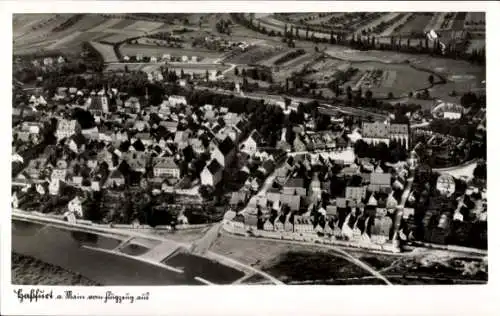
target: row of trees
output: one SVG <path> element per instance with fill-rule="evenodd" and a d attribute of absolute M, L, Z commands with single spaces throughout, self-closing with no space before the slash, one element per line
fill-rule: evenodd
<path fill-rule="evenodd" d="M 294 25 L 285 24 L 283 33 L 272 30 L 268 31 L 265 27 L 260 27 L 259 21 L 255 24 L 252 18 L 248 19 L 244 18 L 243 14 L 235 14 L 231 16 L 239 23 L 255 31 L 271 36 L 283 36 L 286 42 L 294 39 L 311 41 L 315 43 L 325 43 L 343 45 L 362 50 L 374 49 L 396 51 L 417 54 L 424 54 L 437 55 L 449 58 L 460 59 L 466 59 L 472 63 L 485 64 L 485 49 L 476 49 L 469 53 L 466 51 L 469 44 L 467 38 L 460 41 L 450 40 L 443 51 L 440 40 L 430 41 L 427 37 L 420 39 L 418 45 L 411 45 L 410 37 L 406 39 L 405 45 L 402 38 L 391 37 L 390 43 L 381 43 L 379 39 L 374 36 L 360 36 L 359 34 L 353 35 L 349 40 L 346 33 L 340 30 L 335 31 L 331 30 L 329 38 L 327 36 L 321 37 L 316 37 L 313 32 L 309 33 L 312 27 L 311 26 L 301 27 Z M 305 36 L 300 36 L 300 29 L 305 31 Z"/>

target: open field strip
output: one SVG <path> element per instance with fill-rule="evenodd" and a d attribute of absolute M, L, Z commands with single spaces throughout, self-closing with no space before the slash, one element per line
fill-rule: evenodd
<path fill-rule="evenodd" d="M 116 62 L 119 60 L 118 59 L 112 46 L 96 42 L 90 42 L 90 44 L 100 53 L 103 58 L 105 62 Z"/>
<path fill-rule="evenodd" d="M 410 17 L 410 16 L 414 14 L 415 13 L 399 13 L 404 15 L 402 18 L 391 25 L 390 25 L 378 36 L 381 37 L 386 37 L 391 36 L 397 26 L 404 24 Z"/>
<path fill-rule="evenodd" d="M 105 21 L 105 22 L 92 28 L 87 31 L 90 32 L 102 32 L 113 27 L 113 26 L 121 21 L 122 21 L 122 19 L 118 19 L 112 18 Z"/>
<path fill-rule="evenodd" d="M 384 14 L 380 17 L 368 23 L 363 25 L 364 24 L 359 25 L 355 33 L 362 33 L 360 32 L 364 29 L 366 30 L 370 28 L 373 28 L 382 22 L 388 21 L 389 20 L 395 17 L 400 13 L 396 12 L 390 12 L 392 13 L 388 13 Z"/>
<path fill-rule="evenodd" d="M 404 25 L 398 33 L 402 36 L 406 36 L 411 35 L 415 33 L 423 34 L 425 29 L 429 22 L 432 18 L 433 17 L 428 15 L 422 14 L 415 14 L 415 17 L 410 21 Z"/>
<path fill-rule="evenodd" d="M 140 21 L 136 21 L 135 23 L 129 25 L 124 28 L 126 30 L 134 30 L 145 32 L 149 32 L 155 29 L 159 28 L 164 25 L 162 24 L 164 23 L 160 22 Z"/>

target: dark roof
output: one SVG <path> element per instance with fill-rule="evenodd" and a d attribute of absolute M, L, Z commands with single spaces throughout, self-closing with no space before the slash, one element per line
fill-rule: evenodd
<path fill-rule="evenodd" d="M 284 186 L 285 187 L 302 188 L 303 188 L 304 184 L 304 182 L 302 178 L 290 178 L 286 183 Z"/>
<path fill-rule="evenodd" d="M 237 128 L 241 131 L 243 131 L 246 127 L 248 122 L 247 121 L 245 118 L 242 118 L 236 125 Z"/>
<path fill-rule="evenodd" d="M 123 175 L 118 169 L 114 169 L 116 170 L 112 171 L 109 177 L 110 178 L 122 178 L 123 176 Z"/>
<path fill-rule="evenodd" d="M 109 98 L 106 96 L 99 96 L 95 95 L 97 96 L 92 96 L 91 99 L 89 107 L 89 110 L 102 110 L 102 102 L 103 98 L 107 100 Z"/>
<path fill-rule="evenodd" d="M 209 165 L 207 167 L 209 171 L 213 174 L 217 173 L 218 171 L 222 169 L 222 166 L 216 161 L 218 160 L 213 159 Z"/>
<path fill-rule="evenodd" d="M 211 130 L 211 131 L 213 134 L 217 134 L 221 129 L 222 131 L 223 126 L 219 124 L 216 124 Z"/>
<path fill-rule="evenodd" d="M 233 141 L 232 141 L 230 137 L 226 137 L 226 139 L 219 145 L 219 149 L 223 155 L 226 155 L 233 150 L 235 146 Z"/>
<path fill-rule="evenodd" d="M 70 137 L 78 146 L 80 146 L 86 143 L 86 139 L 83 135 L 79 133 L 80 134 L 75 134 Z"/>
<path fill-rule="evenodd" d="M 250 138 L 254 139 L 257 144 L 261 144 L 262 142 L 262 137 L 258 131 L 254 129 L 250 134 L 249 138 L 252 137 Z"/>

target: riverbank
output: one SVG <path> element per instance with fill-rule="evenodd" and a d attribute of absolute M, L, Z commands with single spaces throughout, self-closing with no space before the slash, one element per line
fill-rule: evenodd
<path fill-rule="evenodd" d="M 12 253 L 12 263 L 11 267 L 12 277 L 12 284 L 21 285 L 48 285 L 87 286 L 99 286 L 100 284 L 85 277 L 77 273 L 74 273 L 58 266 L 52 265 L 29 256 L 21 255 L 22 254 Z"/>

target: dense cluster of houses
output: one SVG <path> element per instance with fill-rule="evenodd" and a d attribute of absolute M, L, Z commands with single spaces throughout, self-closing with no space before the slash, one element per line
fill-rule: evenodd
<path fill-rule="evenodd" d="M 32 98 L 32 106 L 39 112 L 50 112 L 45 123 L 26 121 L 14 130 L 14 136 L 19 142 L 13 153 L 20 160 L 24 159 L 15 152 L 29 141 L 31 145 L 40 141 L 42 131 L 51 119 L 57 119 L 57 124 L 53 133 L 58 144 L 47 146 L 42 154 L 29 161 L 23 171 L 18 174 L 15 180 L 26 183 L 37 183 L 44 188 L 44 194 L 57 195 L 63 187 L 67 185 L 90 191 L 119 188 L 127 183 L 151 187 L 154 192 L 171 192 L 181 182 L 192 188 L 197 183 L 214 187 L 222 181 L 224 170 L 231 168 L 238 155 L 246 157 L 236 171 L 250 174 L 248 163 L 257 169 L 256 173 L 265 177 L 274 170 L 273 156 L 259 150 L 262 139 L 258 132 L 249 130 L 249 122 L 246 115 L 230 112 L 225 108 L 208 104 L 196 109 L 189 105 L 184 96 L 169 95 L 159 106 L 148 106 L 147 99 L 127 96 L 114 89 L 104 88 L 100 91 L 82 91 L 71 88 L 58 89 L 53 101 L 35 103 L 44 96 L 37 95 Z M 72 110 L 79 108 L 90 111 L 96 125 L 84 130 L 77 120 L 68 116 L 68 107 Z M 256 188 L 261 184 L 255 178 L 248 177 L 246 186 Z M 69 104 L 54 106 L 61 99 L 67 99 L 69 94 L 72 100 Z"/>
<path fill-rule="evenodd" d="M 370 159 L 356 157 L 351 147 L 318 153 L 311 153 L 289 156 L 283 165 L 276 170 L 275 186 L 262 195 L 252 197 L 241 192 L 233 193 L 231 207 L 236 210 L 242 205 L 247 205 L 245 212 L 235 217 L 236 213 L 230 211 L 226 218 L 235 218 L 229 224 L 237 228 L 249 230 L 259 230 L 288 233 L 306 233 L 332 235 L 345 239 L 354 240 L 361 239 L 378 243 L 385 243 L 391 237 L 389 233 L 395 222 L 399 225 L 400 218 L 407 218 L 414 215 L 413 208 L 405 208 L 402 195 L 410 172 L 410 165 L 406 163 L 384 166 Z"/>

